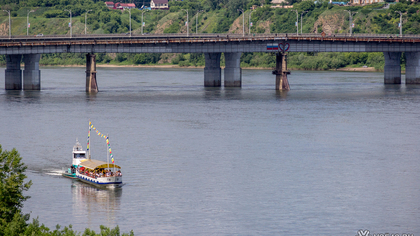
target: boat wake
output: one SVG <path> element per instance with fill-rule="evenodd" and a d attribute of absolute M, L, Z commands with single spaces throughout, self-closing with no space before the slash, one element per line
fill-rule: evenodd
<path fill-rule="evenodd" d="M 45 170 L 45 172 L 43 172 L 47 175 L 54 176 L 62 176 L 62 175 L 64 172 L 64 170 L 61 170 L 53 169 L 51 170 Z"/>

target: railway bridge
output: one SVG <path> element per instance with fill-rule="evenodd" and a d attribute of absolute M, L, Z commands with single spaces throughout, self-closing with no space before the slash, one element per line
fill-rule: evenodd
<path fill-rule="evenodd" d="M 401 53 L 405 51 L 406 59 L 406 69 L 405 84 L 420 84 L 420 35 L 409 35 L 400 37 L 393 35 L 378 35 L 358 34 L 354 35 L 338 34 L 329 36 L 318 34 L 286 34 L 252 35 L 247 36 L 224 34 L 200 34 L 187 36 L 179 34 L 169 35 L 94 35 L 50 36 L 35 37 L 31 36 L 17 36 L 9 38 L 0 38 L 0 54 L 6 55 L 7 67 L 5 71 L 5 90 L 41 90 L 41 72 L 39 68 L 40 55 L 47 53 L 86 53 L 86 92 L 97 92 L 95 53 L 204 53 L 205 58 L 204 79 L 204 87 L 220 87 L 222 83 L 222 72 L 220 66 L 220 59 L 222 52 L 225 58 L 224 87 L 242 87 L 242 74 L 240 66 L 241 52 L 266 52 L 276 54 L 276 67 L 273 73 L 276 78 L 276 90 L 289 90 L 287 74 L 291 73 L 287 69 L 286 56 L 287 52 L 383 52 L 385 57 L 384 84 L 401 84 L 401 70 L 400 61 Z M 24 63 L 24 71 L 21 70 L 21 63 L 22 59 Z"/>

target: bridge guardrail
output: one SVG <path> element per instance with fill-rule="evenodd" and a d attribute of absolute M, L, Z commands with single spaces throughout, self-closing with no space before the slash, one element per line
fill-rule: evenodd
<path fill-rule="evenodd" d="M 185 33 L 181 34 L 178 33 L 174 34 L 132 34 L 131 36 L 127 34 L 85 34 L 73 35 L 70 37 L 67 35 L 53 35 L 35 36 L 17 35 L 10 38 L 7 36 L 0 36 L 0 42 L 33 41 L 47 41 L 59 39 L 62 40 L 77 40 L 84 39 L 89 40 L 123 39 L 127 39 L 131 38 L 136 39 L 151 39 L 155 38 L 162 39 L 168 38 L 174 39 L 178 38 L 183 39 L 212 38 L 233 38 L 238 39 L 245 38 L 243 39 L 274 38 L 294 38 L 292 39 L 301 38 L 318 38 L 323 37 L 320 33 L 307 33 L 303 34 L 289 33 L 258 34 L 245 35 L 241 34 L 214 34 L 216 33 L 208 34 L 191 34 L 187 37 Z M 337 38 L 388 38 L 415 39 L 420 39 L 420 35 L 412 35 L 408 34 L 400 36 L 396 34 L 355 34 L 351 35 L 347 34 L 330 34 L 323 36 L 326 38 L 336 37 Z"/>

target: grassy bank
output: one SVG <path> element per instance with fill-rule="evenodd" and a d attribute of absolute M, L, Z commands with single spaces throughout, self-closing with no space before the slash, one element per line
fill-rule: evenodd
<path fill-rule="evenodd" d="M 383 70 L 384 62 L 383 53 L 358 53 L 354 52 L 348 53 L 306 53 L 301 52 L 297 53 L 289 53 L 287 58 L 288 64 L 288 68 L 299 70 L 335 70 L 343 68 L 350 68 L 371 67 L 378 71 Z M 146 53 L 140 54 L 118 53 L 96 53 L 96 61 L 98 65 L 125 66 L 148 66 L 189 67 L 205 67 L 205 61 L 203 53 Z M 86 61 L 85 53 L 76 53 L 72 54 L 68 53 L 56 54 L 42 54 L 40 65 L 49 66 L 72 66 L 77 65 L 84 66 Z M 275 68 L 275 53 L 243 53 L 241 57 L 241 68 Z M 0 58 L 0 65 L 5 65 L 6 63 L 4 54 Z M 405 65 L 405 56 L 403 52 L 401 61 L 403 68 Z M 221 66 L 226 65 L 223 54 L 221 57 Z"/>

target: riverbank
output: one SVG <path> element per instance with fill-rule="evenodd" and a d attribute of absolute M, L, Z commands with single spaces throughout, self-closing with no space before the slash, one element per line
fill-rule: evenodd
<path fill-rule="evenodd" d="M 377 72 L 381 70 L 378 70 L 373 67 L 356 67 L 354 68 L 343 68 L 335 69 L 335 71 L 349 71 L 366 72 Z"/>
<path fill-rule="evenodd" d="M 163 65 L 125 65 L 105 64 L 97 64 L 96 67 L 105 68 L 162 68 L 166 69 L 175 68 L 201 69 L 204 69 L 204 66 L 187 66 L 171 65 L 167 64 Z M 345 71 L 352 72 L 350 71 L 359 72 L 380 72 L 383 70 L 378 70 L 373 67 L 356 67 L 352 68 L 345 68 L 331 69 L 334 71 Z M 41 65 L 39 66 L 46 67 L 85 67 L 85 65 Z M 241 67 L 242 69 L 255 70 L 270 70 L 274 68 L 266 67 Z M 288 68 L 291 70 L 303 70 L 305 69 L 293 68 Z M 222 69 L 224 69 L 224 66 L 221 66 Z M 314 70 L 317 71 L 319 70 Z"/>

